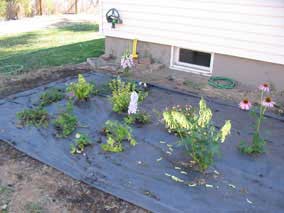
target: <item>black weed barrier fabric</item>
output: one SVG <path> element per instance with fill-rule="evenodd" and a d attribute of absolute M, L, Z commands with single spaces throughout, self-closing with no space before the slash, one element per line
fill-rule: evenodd
<path fill-rule="evenodd" d="M 268 212 L 279 213 L 284 211 L 284 122 L 280 119 L 268 118 L 264 121 L 262 134 L 267 141 L 267 151 L 264 155 L 250 157 L 242 154 L 237 150 L 237 145 L 241 139 L 249 140 L 252 135 L 252 122 L 248 113 L 240 110 L 236 107 L 225 104 L 215 100 L 207 99 L 208 104 L 214 112 L 214 119 L 216 126 L 221 126 L 228 118 L 232 123 L 232 134 L 222 146 L 222 156 L 216 159 L 215 164 L 204 174 L 192 171 L 185 164 L 191 160 L 185 153 L 183 147 L 177 145 L 178 138 L 168 133 L 158 117 L 157 112 L 161 113 L 166 106 L 190 104 L 197 107 L 200 98 L 154 87 L 150 88 L 150 94 L 139 108 L 147 111 L 152 114 L 152 123 L 141 128 L 133 128 L 133 132 L 138 144 L 134 147 L 126 146 L 125 151 L 121 153 L 106 153 L 101 150 L 99 141 L 106 142 L 100 132 L 106 120 L 122 120 L 122 116 L 118 115 L 111 110 L 111 106 L 107 97 L 97 96 L 93 97 L 89 103 L 74 107 L 74 111 L 79 120 L 82 127 L 77 129 L 77 132 L 86 133 L 92 138 L 93 144 L 86 148 L 84 155 L 70 155 L 70 145 L 73 141 L 75 133 L 67 139 L 59 139 L 54 136 L 55 132 L 51 121 L 48 128 L 42 128 L 28 127 L 22 128 L 17 125 L 16 113 L 37 104 L 39 97 L 47 88 L 54 87 L 65 88 L 66 84 L 77 79 L 65 79 L 67 80 L 54 83 L 14 95 L 0 101 L 0 140 L 7 142 L 21 151 L 36 159 L 57 169 L 72 177 L 151 211 L 164 213 L 171 212 L 219 212 Z M 52 118 L 65 108 L 66 99 L 46 107 Z M 97 85 L 104 84 L 112 77 L 94 73 L 85 75 L 88 81 L 95 81 Z M 175 182 L 169 175 L 177 177 L 185 181 L 185 183 Z M 202 184 L 194 186 L 185 184 L 191 182 Z M 174 151 L 169 155 L 171 144 Z"/>

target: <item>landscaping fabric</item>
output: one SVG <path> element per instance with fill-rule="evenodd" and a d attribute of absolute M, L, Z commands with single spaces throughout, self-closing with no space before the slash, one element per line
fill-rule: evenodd
<path fill-rule="evenodd" d="M 75 105 L 74 112 L 78 118 L 80 127 L 68 139 L 59 139 L 55 137 L 55 131 L 51 120 L 48 128 L 23 127 L 18 124 L 16 113 L 28 108 L 36 107 L 41 94 L 50 87 L 65 88 L 67 83 L 74 82 L 75 78 L 69 78 L 62 81 L 56 82 L 14 95 L 0 101 L 0 140 L 5 141 L 28 155 L 63 172 L 72 177 L 151 211 L 164 213 L 169 212 L 265 212 L 284 212 L 284 123 L 282 118 L 267 118 L 263 124 L 263 136 L 267 141 L 267 152 L 262 155 L 248 156 L 241 154 L 236 147 L 241 139 L 248 140 L 252 137 L 252 120 L 247 112 L 239 110 L 236 106 L 208 98 L 206 99 L 214 114 L 213 119 L 217 127 L 222 125 L 225 120 L 231 120 L 232 124 L 231 134 L 222 146 L 222 154 L 205 174 L 194 171 L 188 166 L 190 159 L 186 154 L 183 147 L 177 143 L 178 138 L 168 133 L 161 121 L 161 112 L 168 106 L 189 104 L 197 107 L 200 99 L 198 96 L 188 95 L 155 87 L 150 88 L 149 95 L 143 103 L 139 105 L 139 109 L 149 112 L 152 116 L 152 123 L 141 127 L 133 127 L 133 134 L 138 143 L 134 148 L 124 143 L 125 149 L 122 153 L 106 153 L 101 149 L 100 144 L 105 142 L 105 137 L 100 133 L 106 120 L 122 120 L 123 116 L 113 112 L 108 98 L 104 96 L 94 96 L 88 103 Z M 70 155 L 70 144 L 74 141 L 76 132 L 88 134 L 92 140 L 92 145 L 86 148 L 84 154 Z M 95 73 L 85 75 L 87 80 L 95 82 L 98 87 L 109 81 L 111 76 Z M 57 114 L 65 109 L 66 99 L 44 108 L 51 114 L 51 119 L 55 118 Z M 185 182 L 176 182 L 173 177 L 177 177 Z"/>

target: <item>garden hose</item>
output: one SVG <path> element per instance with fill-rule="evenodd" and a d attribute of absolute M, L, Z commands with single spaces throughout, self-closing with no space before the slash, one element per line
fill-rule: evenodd
<path fill-rule="evenodd" d="M 238 83 L 234 80 L 229 78 L 217 76 L 213 77 L 210 77 L 208 81 L 208 84 L 213 87 L 215 88 L 222 89 L 231 89 L 235 88 L 235 87 L 237 84 Z"/>

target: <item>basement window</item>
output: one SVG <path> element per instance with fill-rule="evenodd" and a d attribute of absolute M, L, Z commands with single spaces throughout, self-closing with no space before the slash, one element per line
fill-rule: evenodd
<path fill-rule="evenodd" d="M 212 73 L 213 55 L 212 53 L 201 52 L 199 51 L 182 48 L 174 47 L 173 46 L 172 51 L 171 68 L 174 69 L 188 72 L 192 72 L 210 75 Z"/>

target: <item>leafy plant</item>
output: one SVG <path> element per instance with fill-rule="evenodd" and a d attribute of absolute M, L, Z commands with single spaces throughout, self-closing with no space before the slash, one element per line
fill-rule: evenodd
<path fill-rule="evenodd" d="M 194 113 L 193 109 L 189 106 L 182 108 L 178 106 L 168 109 L 163 113 L 163 117 L 165 122 L 166 127 L 170 132 L 174 132 L 181 137 L 181 142 L 185 147 L 188 153 L 196 163 L 201 171 L 206 170 L 213 162 L 215 156 L 220 154 L 220 141 L 222 144 L 230 133 L 231 125 L 230 121 L 226 121 L 224 125 L 218 132 L 211 120 L 213 115 L 211 110 L 207 106 L 205 101 L 202 97 L 199 104 L 199 113 Z"/>
<path fill-rule="evenodd" d="M 67 107 L 66 111 L 58 115 L 58 116 L 54 122 L 54 125 L 57 131 L 57 136 L 60 137 L 67 137 L 74 132 L 77 127 L 78 122 L 76 117 L 73 113 L 73 107 L 71 102 L 69 101 L 67 105 Z"/>
<path fill-rule="evenodd" d="M 87 82 L 82 74 L 79 74 L 78 77 L 78 82 L 76 83 L 71 83 L 69 87 L 67 88 L 67 92 L 72 93 L 79 101 L 86 100 L 88 99 L 93 92 L 94 90 L 94 85 Z"/>
<path fill-rule="evenodd" d="M 136 84 L 132 82 L 125 82 L 123 81 L 119 78 L 112 80 L 109 84 L 110 89 L 112 90 L 112 94 L 111 99 L 113 111 L 120 113 L 127 112 L 130 101 L 130 96 L 132 91 L 136 91 L 138 93 L 139 97 L 139 102 L 142 102 L 148 95 L 148 93 L 147 92 L 136 88 Z"/>
<path fill-rule="evenodd" d="M 52 103 L 57 102 L 63 99 L 64 97 L 64 93 L 61 89 L 57 88 L 51 88 L 40 96 L 40 106 L 42 107 L 52 104 Z"/>
<path fill-rule="evenodd" d="M 33 109 L 27 109 L 21 112 L 17 113 L 17 117 L 21 122 L 21 124 L 26 125 L 32 125 L 38 127 L 43 126 L 47 127 L 48 126 L 49 116 L 47 111 L 41 108 L 37 108 Z"/>
<path fill-rule="evenodd" d="M 70 145 L 70 150 L 71 154 L 78 154 L 83 152 L 86 146 L 90 145 L 91 143 L 89 137 L 87 135 L 79 133 L 77 133 L 75 137 L 76 137 L 75 142 L 75 143 Z"/>
<path fill-rule="evenodd" d="M 265 111 L 268 109 L 266 108 L 270 108 L 274 107 L 275 103 L 270 97 L 264 97 L 264 93 L 269 93 L 271 89 L 267 83 L 265 83 L 259 86 L 260 94 L 259 113 L 255 112 L 258 110 L 254 109 L 251 111 L 252 116 L 256 119 L 256 123 L 254 126 L 254 131 L 253 135 L 252 142 L 251 144 L 247 145 L 245 141 L 241 141 L 239 145 L 239 148 L 241 152 L 248 154 L 259 154 L 265 152 L 265 148 L 266 142 L 260 135 L 260 131 L 261 125 L 264 119 Z M 241 101 L 239 105 L 241 109 L 245 110 L 249 110 L 252 106 L 251 102 L 247 99 L 245 99 Z"/>
<path fill-rule="evenodd" d="M 131 128 L 128 126 L 124 124 L 119 123 L 118 121 L 113 121 L 109 120 L 105 123 L 104 134 L 106 134 L 107 139 L 107 143 L 106 144 L 102 144 L 101 146 L 104 151 L 113 152 L 121 152 L 123 151 L 123 147 L 122 142 L 125 140 L 129 141 L 132 146 L 135 146 L 136 144 L 136 140 L 132 137 Z"/>
<path fill-rule="evenodd" d="M 186 134 L 187 134 L 188 130 L 190 126 L 189 122 L 192 118 L 193 120 L 193 109 L 191 106 L 187 105 L 184 107 L 178 105 L 170 108 L 167 108 L 163 113 L 163 118 L 165 125 L 169 132 L 170 133 L 180 133 L 178 134 L 182 136 Z"/>
<path fill-rule="evenodd" d="M 129 114 L 124 118 L 124 122 L 129 125 L 134 124 L 146 124 L 151 122 L 151 116 L 145 112 L 137 112 L 139 113 Z"/>

